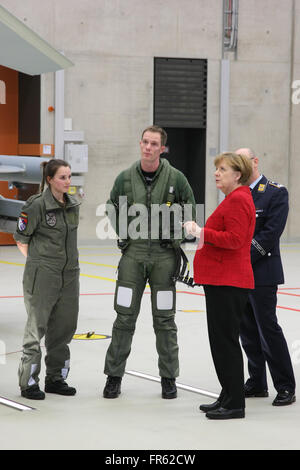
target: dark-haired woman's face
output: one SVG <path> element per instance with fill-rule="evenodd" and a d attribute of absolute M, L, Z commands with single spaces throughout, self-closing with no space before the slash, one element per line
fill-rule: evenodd
<path fill-rule="evenodd" d="M 63 194 L 68 192 L 70 186 L 71 180 L 71 171 L 70 167 L 66 166 L 62 166 L 57 169 L 57 170 L 55 174 L 52 178 L 48 177 L 48 183 L 50 187 L 53 194 L 63 195 Z"/>

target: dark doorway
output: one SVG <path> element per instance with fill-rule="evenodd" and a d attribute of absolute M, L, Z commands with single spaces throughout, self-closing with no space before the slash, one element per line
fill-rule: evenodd
<path fill-rule="evenodd" d="M 168 153 L 166 156 L 171 165 L 183 172 L 187 178 L 193 190 L 195 198 L 197 204 L 204 204 L 205 200 L 205 160 L 206 138 L 206 133 L 205 129 L 175 128 L 165 128 L 168 135 L 168 143 L 167 141 Z"/>
<path fill-rule="evenodd" d="M 40 122 L 41 92 L 41 82 L 40 75 L 34 76 L 30 76 L 19 72 L 19 144 L 36 144 L 40 143 Z"/>

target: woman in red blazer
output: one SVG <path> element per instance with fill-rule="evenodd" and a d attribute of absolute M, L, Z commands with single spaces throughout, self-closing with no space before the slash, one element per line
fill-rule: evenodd
<path fill-rule="evenodd" d="M 252 172 L 251 161 L 244 156 L 226 152 L 216 157 L 215 162 L 216 169 L 215 174 L 216 185 L 226 196 L 206 222 L 205 227 L 201 228 L 194 222 L 186 222 L 185 227 L 187 233 L 200 238 L 200 242 L 194 260 L 194 280 L 196 284 L 203 285 L 205 291 L 208 331 L 211 350 L 216 372 L 222 388 L 221 394 L 216 402 L 210 405 L 201 405 L 200 410 L 205 411 L 208 418 L 215 419 L 244 418 L 245 414 L 243 359 L 239 339 L 239 329 L 241 317 L 245 309 L 249 290 L 255 288 L 250 256 L 250 248 L 255 226 L 256 213 L 250 190 L 246 184 Z"/>

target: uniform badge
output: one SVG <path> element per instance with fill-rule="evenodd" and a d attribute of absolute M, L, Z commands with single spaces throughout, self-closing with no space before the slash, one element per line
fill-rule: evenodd
<path fill-rule="evenodd" d="M 24 231 L 26 229 L 28 222 L 28 215 L 25 213 L 23 212 L 22 211 L 18 220 L 18 227 L 19 231 Z"/>
<path fill-rule="evenodd" d="M 50 212 L 46 213 L 46 221 L 47 225 L 51 226 L 49 227 L 53 227 L 55 226 L 57 221 L 55 212 Z"/>
<path fill-rule="evenodd" d="M 259 192 L 265 192 L 266 189 L 266 185 L 264 184 L 259 184 L 258 191 Z"/>

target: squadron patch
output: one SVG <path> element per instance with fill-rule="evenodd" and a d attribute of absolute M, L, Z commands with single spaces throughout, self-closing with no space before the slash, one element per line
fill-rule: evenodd
<path fill-rule="evenodd" d="M 46 221 L 47 225 L 51 226 L 49 227 L 53 227 L 55 226 L 57 221 L 55 212 L 50 212 L 46 213 Z"/>
<path fill-rule="evenodd" d="M 26 229 L 28 222 L 28 215 L 26 213 L 22 212 L 21 213 L 18 220 L 18 227 L 19 231 L 24 231 Z"/>

